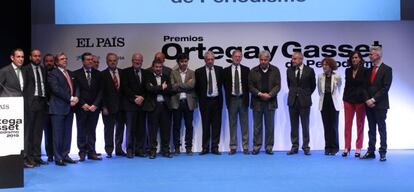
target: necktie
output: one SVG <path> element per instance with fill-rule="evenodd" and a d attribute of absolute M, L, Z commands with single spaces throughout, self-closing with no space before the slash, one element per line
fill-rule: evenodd
<path fill-rule="evenodd" d="M 376 65 L 374 65 L 371 75 L 370 79 L 370 83 L 373 84 L 376 76 L 378 66 Z"/>
<path fill-rule="evenodd" d="M 91 84 L 91 72 L 88 68 L 88 70 L 86 70 L 87 76 L 88 86 L 92 85 Z"/>
<path fill-rule="evenodd" d="M 141 80 L 140 75 L 140 71 L 139 70 L 135 70 L 135 76 L 137 80 L 138 84 L 140 84 Z"/>
<path fill-rule="evenodd" d="M 117 91 L 119 91 L 119 87 L 120 88 L 118 79 L 116 75 L 116 71 L 114 71 L 116 70 L 112 71 L 112 75 L 113 73 L 112 78 L 113 82 L 115 87 Z"/>
<path fill-rule="evenodd" d="M 65 68 L 64 71 L 64 75 L 66 79 L 68 85 L 70 89 L 70 93 L 72 97 L 73 95 L 73 87 L 71 79 L 69 75 L 69 74 Z"/>
<path fill-rule="evenodd" d="M 235 65 L 235 74 L 234 79 L 235 77 L 234 82 L 234 86 L 235 94 L 238 95 L 240 94 L 240 82 L 239 78 L 238 65 Z"/>
<path fill-rule="evenodd" d="M 212 75 L 211 73 L 212 69 L 211 67 L 208 67 L 209 71 L 208 82 L 208 93 L 210 96 L 213 92 L 213 88 Z"/>
<path fill-rule="evenodd" d="M 44 96 L 43 93 L 41 82 L 41 76 L 39 72 L 39 67 L 37 66 L 35 67 L 36 75 L 36 81 L 38 93 L 37 96 L 41 97 Z"/>
<path fill-rule="evenodd" d="M 18 66 L 15 70 L 16 72 L 17 78 L 19 82 L 19 85 L 21 85 L 21 70 Z"/>
<path fill-rule="evenodd" d="M 300 81 L 300 69 L 298 66 L 296 69 L 296 79 L 298 85 Z"/>

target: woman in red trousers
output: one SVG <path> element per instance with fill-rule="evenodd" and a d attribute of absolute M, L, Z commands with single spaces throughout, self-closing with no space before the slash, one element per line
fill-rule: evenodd
<path fill-rule="evenodd" d="M 343 97 L 344 104 L 345 124 L 345 148 L 343 152 L 342 156 L 346 157 L 350 152 L 351 148 L 352 134 L 352 129 L 354 116 L 356 116 L 357 134 L 355 157 L 360 157 L 361 149 L 363 144 L 363 140 L 365 117 L 365 107 L 367 80 L 368 70 L 364 66 L 365 63 L 360 52 L 353 52 L 350 56 L 348 63 L 350 67 L 346 69 L 345 74 L 345 85 Z"/>

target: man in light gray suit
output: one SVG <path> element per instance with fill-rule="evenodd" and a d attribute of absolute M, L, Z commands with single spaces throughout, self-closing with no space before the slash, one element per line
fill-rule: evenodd
<path fill-rule="evenodd" d="M 189 58 L 188 54 L 180 54 L 177 58 L 177 62 L 179 67 L 171 72 L 171 79 L 172 89 L 175 94 L 171 96 L 171 104 L 173 111 L 173 139 L 175 150 L 176 155 L 180 154 L 180 149 L 181 145 L 180 140 L 181 124 L 182 118 L 184 118 L 186 130 L 185 135 L 185 146 L 187 155 L 192 155 L 193 125 L 192 126 L 193 119 L 193 112 L 196 107 L 197 109 L 197 98 L 196 94 L 194 90 L 195 82 L 195 74 L 193 70 L 188 69 L 188 64 Z"/>
<path fill-rule="evenodd" d="M 251 107 L 253 110 L 254 127 L 253 150 L 252 154 L 256 156 L 259 152 L 263 142 L 263 129 L 262 122 L 264 117 L 265 125 L 265 146 L 266 154 L 272 155 L 274 153 L 272 151 L 274 143 L 274 121 L 275 111 L 278 107 L 277 100 L 277 95 L 281 88 L 281 82 L 280 73 L 279 69 L 275 66 L 269 63 L 270 59 L 270 53 L 267 51 L 262 51 L 259 55 L 260 64 L 252 69 L 249 74 L 248 78 L 248 82 L 249 88 L 252 94 L 252 98 Z"/>

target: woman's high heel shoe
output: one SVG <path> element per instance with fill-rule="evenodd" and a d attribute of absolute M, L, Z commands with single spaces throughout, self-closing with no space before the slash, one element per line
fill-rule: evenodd
<path fill-rule="evenodd" d="M 342 153 L 342 157 L 347 157 L 350 152 L 351 151 L 345 151 Z"/>
<path fill-rule="evenodd" d="M 357 150 L 355 153 L 355 157 L 359 158 L 361 154 L 360 155 L 360 150 Z"/>

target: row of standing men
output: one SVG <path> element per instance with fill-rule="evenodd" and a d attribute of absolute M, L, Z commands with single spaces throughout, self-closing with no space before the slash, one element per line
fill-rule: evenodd
<path fill-rule="evenodd" d="M 24 55 L 22 49 L 15 49 L 11 55 L 12 65 L 0 70 L 5 78 L 0 78 L 2 95 L 7 89 L 7 94 L 23 95 L 25 99 L 25 168 L 48 163 L 41 159 L 40 148 L 43 129 L 45 129 L 45 141 L 48 160 L 62 166 L 77 162 L 69 157 L 72 131 L 73 114 L 76 113 L 77 131 L 77 144 L 79 151 L 79 161 L 102 159 L 95 149 L 97 121 L 101 112 L 104 124 L 105 150 L 109 159 L 115 150 L 116 155 L 132 158 L 135 156 L 155 158 L 157 153 L 157 137 L 160 133 L 160 154 L 171 159 L 170 138 L 172 126 L 174 153 L 179 154 L 181 149 L 180 136 L 182 118 L 185 125 L 185 153 L 191 155 L 193 146 L 193 112 L 199 105 L 202 122 L 202 155 L 209 153 L 220 155 L 219 147 L 223 101 L 225 95 L 230 127 L 230 155 L 235 154 L 238 148 L 237 129 L 237 120 L 240 121 L 243 154 L 259 154 L 263 144 L 263 122 L 265 134 L 264 149 L 267 154 L 273 154 L 274 138 L 274 115 L 278 106 L 277 95 L 281 86 L 279 69 L 270 63 L 270 54 L 263 50 L 259 55 L 259 65 L 251 69 L 241 64 L 242 56 L 241 51 L 235 50 L 232 54 L 232 65 L 223 68 L 214 64 L 215 54 L 207 51 L 204 56 L 205 65 L 194 71 L 188 68 L 189 56 L 181 53 L 177 59 L 178 68 L 173 70 L 163 65 L 166 57 L 160 52 L 156 53 L 151 68 L 142 69 L 143 57 L 141 53 L 134 53 L 131 60 L 132 66 L 125 69 L 117 68 L 118 56 L 114 53 L 108 53 L 106 57 L 108 68 L 101 72 L 93 67 L 99 60 L 89 52 L 82 54 L 82 68 L 73 72 L 66 69 L 68 59 L 64 53 L 60 53 L 55 56 L 47 53 L 43 58 L 43 65 L 40 51 L 35 49 L 30 52 L 30 64 L 23 66 Z M 364 67 L 361 54 L 357 52 L 351 53 L 349 61 L 351 67 L 346 70 L 345 92 L 343 97 L 345 109 L 345 149 L 342 155 L 346 156 L 350 150 L 350 134 L 354 114 L 356 111 L 358 132 L 356 157 L 361 151 L 366 106 L 370 129 L 370 139 L 368 152 L 361 158 L 375 158 L 375 137 L 377 124 L 381 137 L 380 160 L 385 160 L 386 146 L 385 117 L 388 106 L 388 90 L 392 81 L 391 68 L 382 63 L 381 58 L 382 53 L 380 47 L 373 47 L 369 57 L 375 65 L 369 70 Z M 292 147 L 288 155 L 297 154 L 299 147 L 299 122 L 301 123 L 303 139 L 302 146 L 305 155 L 310 155 L 309 138 L 309 116 L 312 103 L 311 96 L 317 86 L 314 70 L 303 64 L 303 55 L 296 51 L 292 56 L 292 66 L 287 71 L 287 82 L 289 89 L 288 101 L 290 118 Z M 319 108 L 321 112 L 325 134 L 325 155 L 334 155 L 339 151 L 338 136 L 339 93 L 342 82 L 340 75 L 334 72 L 338 66 L 332 58 L 326 58 L 322 61 L 324 73 L 318 75 Z M 253 150 L 249 151 L 248 106 L 253 109 Z M 126 153 L 122 148 L 124 133 L 126 140 Z M 12 68 L 15 76 L 9 77 Z M 379 70 L 381 77 L 374 77 Z"/>

